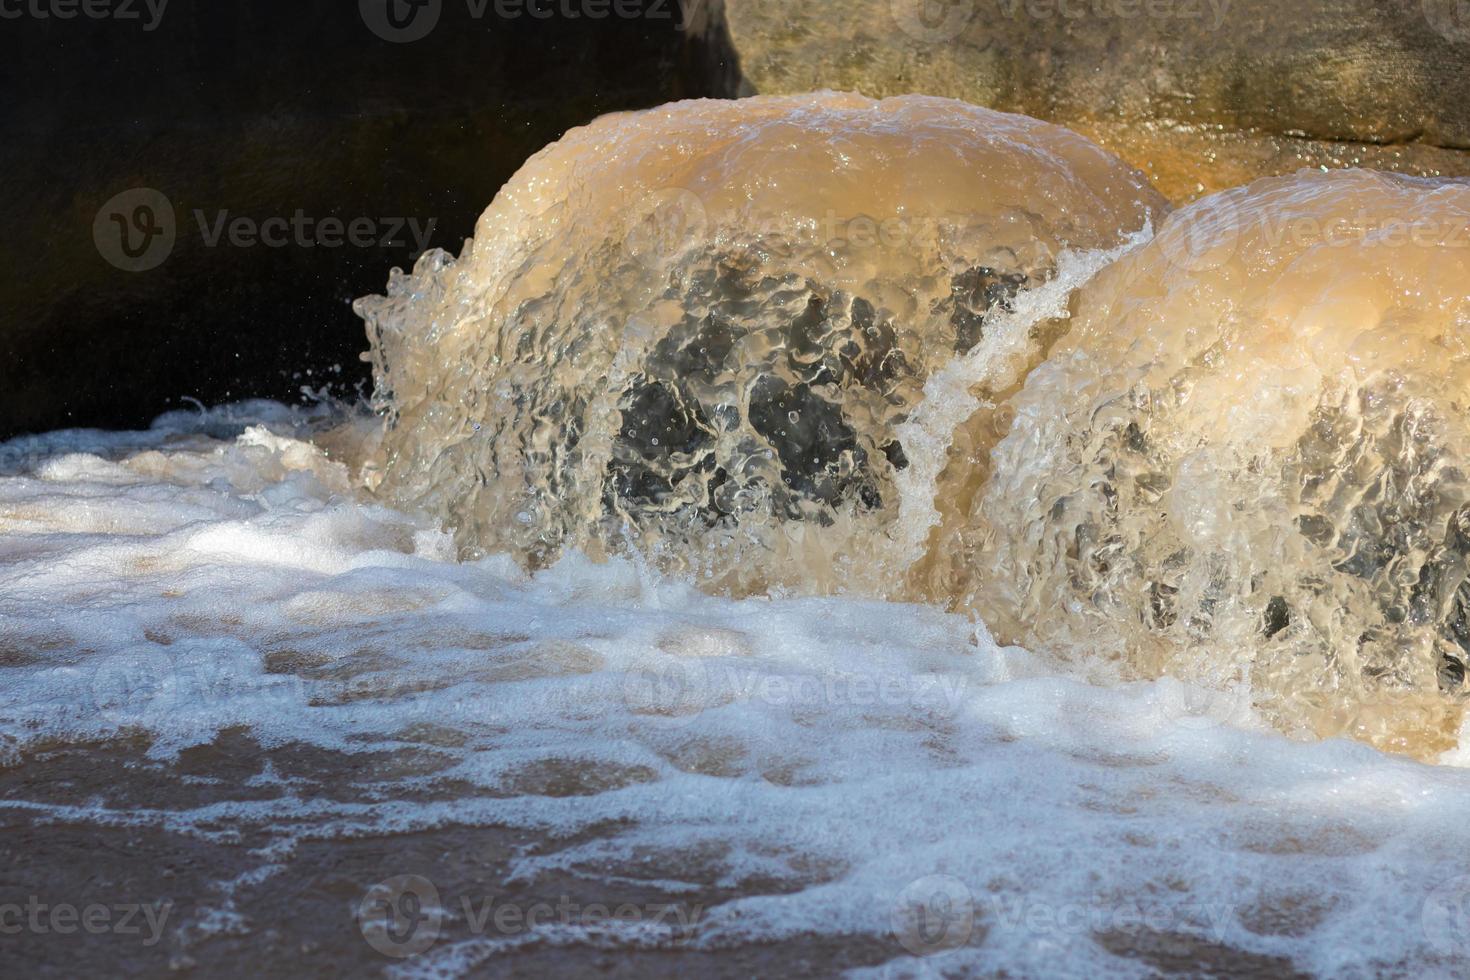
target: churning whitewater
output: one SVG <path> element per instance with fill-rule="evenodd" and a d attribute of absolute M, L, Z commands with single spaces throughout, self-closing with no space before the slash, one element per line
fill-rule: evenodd
<path fill-rule="evenodd" d="M 828 941 L 873 954 L 849 962 L 854 971 L 1151 974 L 1168 966 L 1294 968 L 1326 975 L 1454 975 L 1464 967 L 1470 774 L 1458 749 L 1427 766 L 1349 740 L 1291 741 L 1268 727 L 1244 695 L 1169 678 L 1094 686 L 1070 663 L 996 643 L 972 619 L 929 606 L 837 597 L 721 598 L 629 558 L 594 564 L 575 552 L 531 575 L 506 556 L 458 562 L 452 539 L 431 522 L 360 499 L 325 446 L 347 443 L 337 422 L 268 404 L 168 416 L 144 434 L 60 433 L 5 446 L 0 616 L 5 624 L 3 730 L 9 790 L 0 810 L 51 837 L 70 825 L 174 838 L 250 843 L 248 863 L 202 874 L 195 905 L 179 880 L 162 893 L 186 907 L 166 927 L 161 948 L 183 962 L 223 936 L 259 939 L 290 924 L 293 868 L 321 850 L 374 846 L 371 882 L 414 873 L 442 883 L 445 922 L 434 945 L 393 967 L 404 975 L 457 975 L 490 965 L 502 952 L 585 945 L 604 950 L 726 951 L 754 944 Z M 689 923 L 602 919 L 476 934 L 434 861 L 458 867 L 486 846 L 466 828 L 531 834 L 507 859 L 507 886 L 557 898 L 573 883 L 597 897 L 653 894 L 680 906 Z M 134 743 L 123 766 L 102 755 L 97 788 L 75 793 L 62 745 L 101 746 Z M 340 895 L 313 915 L 348 926 L 357 947 L 356 896 Z M 228 773 L 243 739 L 248 778 L 202 777 L 200 754 Z M 387 840 L 449 834 L 441 859 Z M 939 929 L 916 918 L 938 895 L 957 917 Z M 148 798 L 129 792 L 125 780 L 147 780 Z M 27 784 L 24 771 L 65 774 Z"/>
<path fill-rule="evenodd" d="M 685 103 L 597 120 L 534 156 L 497 197 L 459 258 L 435 251 L 358 306 L 368 325 L 377 410 L 255 402 L 163 416 L 145 433 L 60 432 L 0 443 L 0 807 L 19 839 L 72 826 L 121 835 L 130 849 L 230 841 L 247 860 L 189 865 L 171 884 L 182 911 L 159 932 L 169 965 L 186 970 L 241 937 L 270 946 L 304 907 L 352 924 L 352 949 L 312 939 L 341 964 L 372 950 L 395 976 L 458 976 L 494 970 L 499 955 L 719 954 L 749 973 L 806 960 L 857 976 L 1219 973 L 1456 976 L 1470 967 L 1470 750 L 1464 713 L 1470 629 L 1470 427 L 1470 185 L 1354 172 L 1276 178 L 1171 210 L 1139 174 L 1066 129 L 941 99 L 822 95 Z M 491 929 L 463 884 L 482 865 L 511 895 L 595 897 L 578 911 Z M 406 940 L 339 880 L 376 840 L 369 878 L 391 892 L 410 880 L 425 928 Z M 659 914 L 615 914 L 612 896 Z M 549 959 L 557 970 L 613 963 Z"/>
<path fill-rule="evenodd" d="M 634 554 L 734 595 L 784 590 L 930 601 L 976 614 L 1002 638 L 1126 678 L 1173 675 L 1248 689 L 1283 731 L 1355 737 L 1426 758 L 1456 745 L 1470 688 L 1470 484 L 1459 462 L 1470 448 L 1464 408 L 1470 379 L 1470 185 L 1358 172 L 1304 173 L 1220 194 L 1174 217 L 1138 174 L 1068 130 L 940 98 L 884 100 L 828 94 L 685 104 L 600 119 L 540 153 L 499 194 L 460 259 L 432 252 L 383 296 L 362 301 L 388 429 L 369 473 L 384 498 L 445 520 L 466 556 L 506 550 L 537 568 L 572 546 L 595 555 Z"/>

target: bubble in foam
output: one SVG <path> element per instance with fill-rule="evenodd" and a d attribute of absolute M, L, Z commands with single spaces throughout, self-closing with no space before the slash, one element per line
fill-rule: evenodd
<path fill-rule="evenodd" d="M 745 591 L 796 580 L 816 588 L 871 586 L 893 576 L 884 563 L 900 494 L 894 477 L 911 463 L 896 430 L 920 400 L 926 378 L 957 355 L 984 344 L 989 324 L 1027 291 L 1052 279 L 1063 250 L 1108 249 L 1167 209 L 1142 177 L 1087 141 L 1058 127 L 945 99 L 909 97 L 878 102 L 850 94 L 687 102 L 599 119 L 534 156 L 497 196 L 459 259 L 432 252 L 408 276 L 395 272 L 386 296 L 360 300 L 388 429 L 371 478 L 388 500 L 426 510 L 453 525 L 462 554 L 508 550 L 535 567 L 576 546 L 595 556 L 629 547 L 700 575 L 711 587 Z"/>
<path fill-rule="evenodd" d="M 964 594 L 1001 638 L 1077 657 L 1101 656 L 1145 675 L 1167 670 L 1216 681 L 1244 680 L 1268 715 L 1290 729 L 1361 736 L 1383 746 L 1424 754 L 1453 744 L 1467 692 L 1465 674 L 1470 635 L 1470 185 L 1352 171 L 1267 180 L 1173 215 L 1149 245 L 1112 265 L 1073 299 L 1074 325 L 1004 408 L 1014 419 L 994 450 L 984 486 L 940 535 L 937 588 Z"/>

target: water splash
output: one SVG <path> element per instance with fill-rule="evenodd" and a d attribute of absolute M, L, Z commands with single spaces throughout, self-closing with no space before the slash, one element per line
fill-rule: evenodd
<path fill-rule="evenodd" d="M 506 551 L 536 569 L 574 548 L 596 559 L 627 553 L 727 594 L 840 592 L 929 601 L 975 611 L 1001 638 L 1083 663 L 1096 677 L 1179 675 L 1223 689 L 1247 691 L 1286 730 L 1355 736 L 1427 757 L 1456 743 L 1470 642 L 1470 493 L 1461 464 L 1470 437 L 1465 424 L 1467 185 L 1348 172 L 1271 180 L 1204 199 L 1152 229 L 1168 209 L 1137 174 L 1075 134 L 1036 121 L 924 96 L 885 101 L 827 94 L 685 104 L 603 118 L 536 155 L 497 197 L 459 259 L 435 252 L 357 307 L 367 321 L 386 430 L 367 471 L 379 495 L 450 527 L 461 558 Z"/>
<path fill-rule="evenodd" d="M 1470 635 L 1470 489 L 1464 461 L 1470 448 L 1470 185 L 1354 171 L 1266 180 L 1177 212 L 1149 245 L 1115 263 L 1074 299 L 1074 325 L 1006 407 L 1015 420 L 995 451 L 988 484 L 942 534 L 947 566 L 968 572 L 952 586 L 1003 638 L 1084 660 L 1116 660 L 1133 673 L 1171 672 L 1219 682 L 1242 678 L 1283 727 L 1327 735 L 1347 732 L 1390 748 L 1426 753 L 1453 745 L 1466 698 L 1465 667 Z"/>
<path fill-rule="evenodd" d="M 1047 124 L 941 99 L 914 97 L 883 101 L 827 92 L 803 97 L 693 102 L 601 119 L 538 154 L 499 194 L 460 259 L 427 255 L 411 276 L 395 275 L 387 296 L 363 300 L 382 403 L 391 415 L 377 478 L 385 497 L 446 519 L 464 555 L 509 549 L 534 568 L 574 546 L 596 556 L 632 549 L 733 593 L 780 587 L 891 593 L 902 576 L 908 542 L 890 532 L 902 518 L 905 468 L 931 468 L 898 436 L 934 374 L 958 356 L 988 348 L 1002 318 L 1028 306 L 1027 293 L 1054 281 L 1063 254 L 1112 248 L 1167 208 L 1140 176 L 1077 135 Z M 1026 337 L 1004 341 L 1014 358 L 1033 363 L 1041 350 Z"/>

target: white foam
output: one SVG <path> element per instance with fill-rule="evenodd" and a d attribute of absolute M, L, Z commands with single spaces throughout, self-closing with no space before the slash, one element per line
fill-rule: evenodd
<path fill-rule="evenodd" d="M 394 762 L 373 775 L 377 802 L 282 798 L 166 810 L 0 801 L 73 820 L 149 823 L 207 836 L 227 817 L 285 824 L 309 815 L 318 836 L 490 823 L 563 833 L 624 823 L 550 853 L 523 853 L 512 870 L 524 882 L 566 871 L 611 881 L 639 878 L 693 894 L 696 865 L 742 896 L 703 910 L 690 941 L 698 948 L 802 936 L 892 935 L 909 898 L 947 894 L 972 916 L 971 944 L 887 964 L 889 973 L 1144 974 L 1143 964 L 1113 955 L 1095 936 L 1145 928 L 1282 958 L 1319 975 L 1450 974 L 1466 969 L 1470 938 L 1428 913 L 1430 897 L 1457 888 L 1470 852 L 1470 772 L 1463 748 L 1430 767 L 1344 741 L 1292 742 L 1258 724 L 1240 693 L 1206 691 L 1175 680 L 1097 687 L 1024 650 L 999 648 L 967 620 L 929 608 L 836 598 L 719 599 L 625 561 L 596 565 L 576 555 L 529 579 L 502 558 L 456 565 L 436 528 L 348 495 L 336 465 L 306 439 L 318 420 L 262 405 L 170 419 L 147 434 L 61 433 L 0 446 L 12 463 L 0 485 L 0 709 L 0 741 L 15 747 L 45 737 L 96 738 L 144 728 L 159 760 L 241 725 L 267 746 L 301 742 L 346 752 L 392 751 Z M 552 923 L 533 941 L 655 947 L 669 938 L 648 924 L 591 928 Z M 482 938 L 426 953 L 418 972 L 465 973 L 500 948 Z M 456 780 L 497 793 L 417 800 L 408 790 Z M 236 929 L 228 902 L 198 928 Z M 540 795 L 571 778 L 579 795 Z M 425 744 L 450 767 L 422 765 Z"/>
<path fill-rule="evenodd" d="M 956 428 L 983 405 L 970 389 L 984 381 L 1001 390 L 1013 382 L 1024 364 L 1031 328 L 1045 320 L 1067 318 L 1069 298 L 1108 265 L 1152 239 L 1152 224 L 1147 224 L 1111 250 L 1061 251 L 1055 276 L 1038 287 L 1018 292 L 1012 308 L 995 312 L 982 341 L 965 354 L 956 356 L 925 381 L 924 396 L 908 419 L 894 428 L 907 453 L 911 464 L 893 477 L 900 492 L 900 514 L 895 534 L 902 547 L 901 555 L 910 563 L 918 559 L 931 528 L 940 521 L 935 501 L 938 484 Z"/>

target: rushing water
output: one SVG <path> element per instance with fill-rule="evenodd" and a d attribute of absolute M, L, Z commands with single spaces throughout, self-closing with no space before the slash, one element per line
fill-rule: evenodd
<path fill-rule="evenodd" d="M 786 583 L 806 592 L 844 587 L 885 595 L 910 556 L 897 528 L 934 499 L 933 470 L 946 446 L 920 446 L 898 431 L 922 408 L 925 383 L 958 355 L 985 356 L 997 387 L 1013 380 L 1040 352 L 1025 323 L 1001 329 L 1025 294 L 1055 280 L 1067 254 L 1113 249 L 1168 210 L 1139 174 L 1066 129 L 949 100 L 915 97 L 885 101 L 828 93 L 817 96 L 681 103 L 676 108 L 605 117 L 541 152 L 506 185 L 458 260 L 431 252 L 384 297 L 363 300 L 384 405 L 392 417 L 381 458 L 379 493 L 450 520 L 464 555 L 508 550 L 534 567 L 573 546 L 596 554 L 628 545 L 739 594 Z M 927 486 L 913 483 L 911 469 L 932 474 Z"/>
<path fill-rule="evenodd" d="M 1456 745 L 1463 718 L 1470 633 L 1470 356 L 1470 185 L 1350 171 L 1269 180 L 1213 198 L 1175 217 L 1152 243 L 1117 262 L 1075 296 L 1072 327 L 1003 410 L 1015 419 L 989 461 L 989 478 L 950 522 L 938 592 L 962 592 L 1003 638 L 1085 659 L 1118 658 L 1138 673 L 1172 672 L 1246 683 L 1282 728 L 1323 735 L 1345 733 L 1425 756 Z"/>
<path fill-rule="evenodd" d="M 617 975 L 836 973 L 898 975 L 1269 974 L 1463 976 L 1470 967 L 1470 743 L 1465 742 L 1466 398 L 1470 291 L 1470 187 L 1353 172 L 1268 180 L 1173 213 L 1140 177 L 1066 130 L 941 100 L 820 96 L 678 106 L 600 120 L 534 157 L 497 198 L 459 259 L 436 252 L 359 307 L 368 319 L 381 413 L 254 403 L 165 416 L 145 433 L 61 432 L 0 444 L 0 806 L 9 871 L 0 882 L 0 943 L 22 968 L 245 973 L 367 970 L 428 977 L 598 970 Z M 105 907 L 109 928 L 64 930 L 40 904 Z M 112 927 L 136 903 L 138 932 Z"/>

